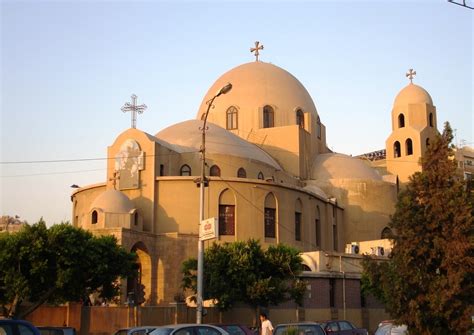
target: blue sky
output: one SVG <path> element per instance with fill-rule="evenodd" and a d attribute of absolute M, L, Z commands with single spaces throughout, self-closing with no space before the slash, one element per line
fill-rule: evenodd
<path fill-rule="evenodd" d="M 120 108 L 135 92 L 139 103 L 146 103 L 149 109 L 138 117 L 138 128 L 152 134 L 172 124 L 195 117 L 201 100 L 214 81 L 229 69 L 254 59 L 249 50 L 257 39 L 265 46 L 259 59 L 282 67 L 299 79 L 312 96 L 322 121 L 326 125 L 328 146 L 335 151 L 354 155 L 383 148 L 391 130 L 390 113 L 394 97 L 408 82 L 404 74 L 410 67 L 418 71 L 414 82 L 424 87 L 431 95 L 437 108 L 439 128 L 447 120 L 456 130 L 457 140 L 473 144 L 473 11 L 441 0 L 411 1 L 257 1 L 15 1 L 1 0 L 1 90 L 0 213 L 19 216 L 34 223 L 42 216 L 50 224 L 71 218 L 70 184 L 86 185 L 105 181 L 105 159 L 108 147 L 119 133 L 130 127 L 130 115 L 121 113 Z M 5 164 L 9 161 L 75 160 L 70 162 Z"/>

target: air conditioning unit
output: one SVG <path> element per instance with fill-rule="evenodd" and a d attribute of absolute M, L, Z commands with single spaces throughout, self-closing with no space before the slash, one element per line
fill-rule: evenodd
<path fill-rule="evenodd" d="M 372 252 L 372 255 L 380 256 L 384 256 L 385 252 L 384 248 L 380 246 L 376 246 L 378 247 L 373 247 L 371 248 Z"/>
<path fill-rule="evenodd" d="M 351 243 L 346 245 L 346 253 L 351 254 L 359 254 L 360 250 L 358 243 Z"/>

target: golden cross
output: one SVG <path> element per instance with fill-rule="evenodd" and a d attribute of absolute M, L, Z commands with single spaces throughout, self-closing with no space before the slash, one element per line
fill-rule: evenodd
<path fill-rule="evenodd" d="M 415 73 L 417 72 L 412 69 L 408 69 L 410 70 L 406 73 L 406 77 L 408 77 L 409 78 L 411 83 L 412 83 L 413 77 L 417 74 Z"/>
<path fill-rule="evenodd" d="M 263 50 L 264 48 L 264 46 L 259 44 L 261 43 L 258 41 L 255 42 L 255 46 L 254 48 L 250 48 L 250 52 L 254 52 L 256 57 L 256 61 L 258 62 L 259 50 Z"/>
<path fill-rule="evenodd" d="M 109 181 L 113 181 L 113 184 L 115 190 L 116 188 L 116 183 L 118 179 L 119 181 L 120 177 L 120 172 L 118 171 L 114 171 L 113 173 L 113 177 L 109 178 Z"/>

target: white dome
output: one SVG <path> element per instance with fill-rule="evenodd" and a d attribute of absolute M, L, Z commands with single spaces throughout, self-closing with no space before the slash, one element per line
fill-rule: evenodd
<path fill-rule="evenodd" d="M 107 213 L 128 213 L 134 209 L 134 206 L 130 199 L 124 194 L 122 192 L 112 189 L 111 189 L 104 192 L 97 197 L 92 203 L 90 209 L 91 211 L 95 208 L 101 209 Z"/>
<path fill-rule="evenodd" d="M 228 83 L 233 85 L 232 90 L 226 94 L 218 97 L 214 103 L 215 107 L 209 111 L 209 120 L 226 128 L 226 112 L 229 107 L 234 106 L 239 110 L 238 129 L 248 130 L 258 127 L 259 114 L 264 106 L 269 105 L 274 108 L 275 116 L 275 127 L 296 124 L 295 110 L 300 109 L 304 112 L 313 114 L 314 121 L 317 117 L 317 112 L 314 102 L 305 87 L 291 74 L 285 70 L 272 64 L 258 61 L 247 63 L 239 66 L 222 75 L 211 87 L 203 99 L 196 118 L 200 120 L 208 106 L 206 102 L 212 98 L 220 89 Z"/>
<path fill-rule="evenodd" d="M 206 132 L 206 154 L 218 154 L 235 156 L 249 159 L 261 162 L 273 167 L 277 170 L 283 170 L 280 166 L 272 157 L 259 147 L 244 140 L 230 132 L 212 123 L 207 123 L 208 128 Z M 166 146 L 179 153 L 192 152 L 198 152 L 201 146 L 202 136 L 200 128 L 204 122 L 200 120 L 188 120 L 166 128 L 155 135 L 155 137 L 162 141 L 167 142 Z"/>
<path fill-rule="evenodd" d="M 382 177 L 373 169 L 364 163 L 362 160 L 345 155 L 336 153 L 329 153 L 325 154 L 319 154 L 313 163 L 312 174 L 312 179 L 318 180 L 339 179 L 354 179 L 377 180 L 382 180 Z"/>

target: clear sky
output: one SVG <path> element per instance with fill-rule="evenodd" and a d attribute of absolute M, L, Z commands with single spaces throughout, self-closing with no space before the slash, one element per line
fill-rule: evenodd
<path fill-rule="evenodd" d="M 130 127 L 130 115 L 121 113 L 120 108 L 135 92 L 139 103 L 146 103 L 149 109 L 138 117 L 138 128 L 153 135 L 169 125 L 195 117 L 202 98 L 212 84 L 220 75 L 234 67 L 255 60 L 249 50 L 258 39 L 265 46 L 259 59 L 282 67 L 299 79 L 312 96 L 322 121 L 326 125 L 328 146 L 334 151 L 355 155 L 383 148 L 391 130 L 390 113 L 394 97 L 408 82 L 404 75 L 410 67 L 418 72 L 413 82 L 424 87 L 431 95 L 437 108 L 439 129 L 446 120 L 457 130 L 455 139 L 473 145 L 473 11 L 441 0 L 398 1 L 394 0 L 352 1 L 131 1 L 1 1 L 1 89 L 0 215 L 18 215 L 32 224 L 42 216 L 50 224 L 71 219 L 70 184 L 85 185 L 104 182 L 107 148 L 121 132 Z M 71 160 L 59 163 L 8 163 L 8 162 Z"/>

